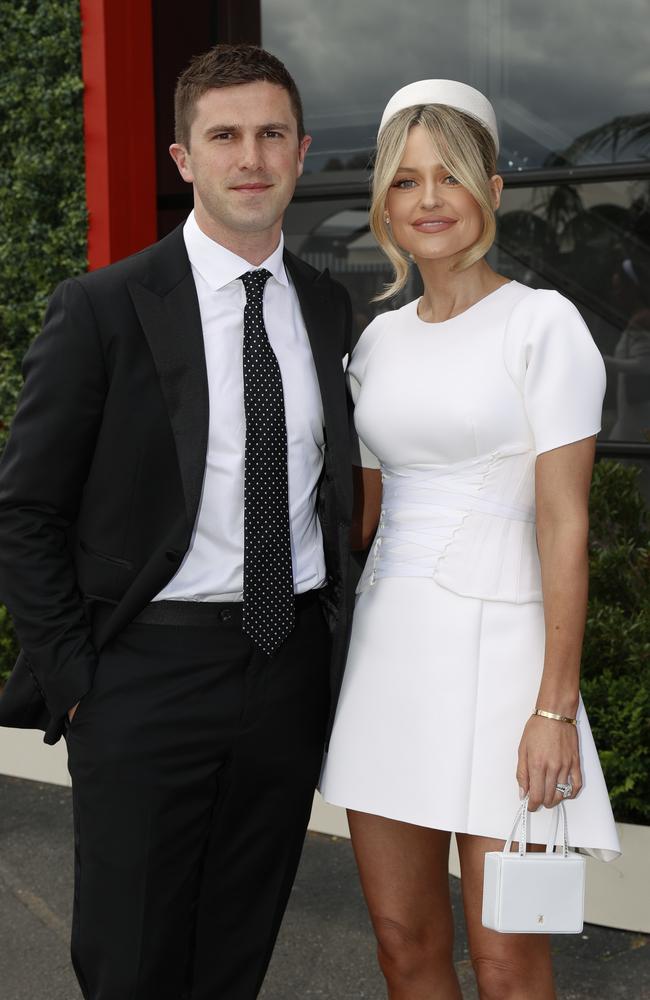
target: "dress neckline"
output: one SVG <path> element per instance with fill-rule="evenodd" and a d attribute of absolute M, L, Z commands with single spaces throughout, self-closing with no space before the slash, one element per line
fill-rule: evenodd
<path fill-rule="evenodd" d="M 515 280 L 511 279 L 498 287 L 481 298 L 461 312 L 445 320 L 439 321 L 427 321 L 422 319 L 419 315 L 419 305 L 423 297 L 421 296 L 413 302 L 416 321 L 424 326 L 431 327 L 440 327 L 449 324 L 466 316 L 471 312 L 484 303 L 498 295 L 503 289 L 508 288 L 517 284 Z"/>

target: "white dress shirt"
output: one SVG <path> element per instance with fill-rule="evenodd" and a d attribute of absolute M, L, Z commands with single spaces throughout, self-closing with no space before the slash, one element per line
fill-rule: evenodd
<path fill-rule="evenodd" d="M 203 331 L 209 390 L 209 439 L 204 484 L 192 541 L 179 570 L 154 600 L 235 601 L 243 598 L 245 416 L 243 382 L 243 315 L 246 298 L 240 275 L 254 269 L 249 263 L 212 240 L 200 230 L 192 211 L 184 227 L 184 238 L 197 290 Z M 287 429 L 289 506 L 294 586 L 296 594 L 325 584 L 326 575 L 321 530 L 316 511 L 316 493 L 323 462 L 324 436 L 322 403 L 312 354 L 296 293 L 283 264 L 284 241 L 282 236 L 276 250 L 260 266 L 271 272 L 264 291 L 264 322 L 281 371 Z"/>

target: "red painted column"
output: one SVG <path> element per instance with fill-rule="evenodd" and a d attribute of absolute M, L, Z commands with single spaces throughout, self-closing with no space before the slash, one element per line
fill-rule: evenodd
<path fill-rule="evenodd" d="M 82 69 L 84 84 L 84 118 L 86 193 L 89 216 L 88 245 L 89 266 L 91 270 L 113 262 L 155 241 L 157 237 L 154 85 L 153 68 L 151 0 L 80 0 L 82 27 Z"/>

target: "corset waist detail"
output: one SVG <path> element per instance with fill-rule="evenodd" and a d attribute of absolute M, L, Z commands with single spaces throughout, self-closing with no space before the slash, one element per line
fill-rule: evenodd
<path fill-rule="evenodd" d="M 541 600 L 541 585 L 535 537 L 534 485 L 534 454 L 518 452 L 514 454 L 495 453 L 465 462 L 430 468 L 382 468 L 382 508 L 376 536 L 358 588 L 358 593 L 385 577 L 427 577 L 462 595 L 518 603 Z"/>
<path fill-rule="evenodd" d="M 435 518 L 435 509 L 441 507 L 451 509 L 467 511 L 471 510 L 496 516 L 535 523 L 535 507 L 502 503 L 495 498 L 456 491 L 424 483 L 414 486 L 391 477 L 383 480 L 382 512 L 397 512 L 407 507 L 415 509 L 420 507 L 427 511 Z"/>

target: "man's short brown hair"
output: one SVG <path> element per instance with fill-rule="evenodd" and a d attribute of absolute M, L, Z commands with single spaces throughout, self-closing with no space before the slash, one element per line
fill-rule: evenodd
<path fill-rule="evenodd" d="M 191 129 L 197 101 L 209 90 L 260 81 L 266 81 L 284 88 L 288 93 L 297 125 L 299 140 L 305 136 L 302 103 L 296 84 L 284 65 L 279 59 L 260 47 L 248 44 L 230 45 L 220 43 L 201 55 L 194 57 L 178 79 L 175 91 L 175 141 L 189 150 Z"/>

